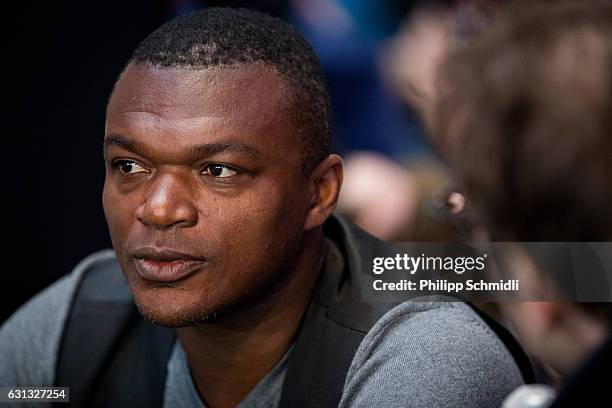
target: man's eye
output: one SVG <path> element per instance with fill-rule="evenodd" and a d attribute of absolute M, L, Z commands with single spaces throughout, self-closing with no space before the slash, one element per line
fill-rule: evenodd
<path fill-rule="evenodd" d="M 235 175 L 239 172 L 234 169 L 224 165 L 216 163 L 207 164 L 202 174 L 205 174 L 220 178 L 225 178 L 230 177 Z"/>
<path fill-rule="evenodd" d="M 122 172 L 126 174 L 131 174 L 147 172 L 147 170 L 139 164 L 133 161 L 127 160 L 118 160 L 113 163 L 113 167 L 118 169 Z"/>

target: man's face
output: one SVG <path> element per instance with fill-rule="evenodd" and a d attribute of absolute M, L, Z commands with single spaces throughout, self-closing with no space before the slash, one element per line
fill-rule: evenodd
<path fill-rule="evenodd" d="M 302 162 L 297 132 L 287 113 L 289 94 L 285 84 L 271 68 L 263 65 L 209 68 L 202 70 L 175 68 L 157 68 L 131 63 L 118 82 L 109 102 L 106 121 L 105 150 L 106 176 L 103 195 L 103 205 L 114 249 L 141 313 L 148 319 L 158 324 L 173 327 L 198 324 L 212 314 L 235 308 L 248 299 L 261 295 L 286 273 L 291 273 L 291 263 L 299 252 L 309 201 L 306 177 L 302 173 Z"/>

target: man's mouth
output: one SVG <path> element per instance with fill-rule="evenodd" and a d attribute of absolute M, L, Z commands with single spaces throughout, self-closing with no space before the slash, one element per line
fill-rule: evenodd
<path fill-rule="evenodd" d="M 140 276 L 146 280 L 158 282 L 172 282 L 180 280 L 194 273 L 207 263 L 205 258 L 173 250 L 150 247 L 145 247 L 134 250 L 129 254 Z"/>

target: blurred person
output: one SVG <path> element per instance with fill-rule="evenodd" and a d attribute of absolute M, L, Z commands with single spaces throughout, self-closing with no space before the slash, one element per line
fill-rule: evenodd
<path fill-rule="evenodd" d="M 400 17 L 393 2 L 382 2 L 374 0 L 292 0 L 288 18 L 312 45 L 320 61 L 328 83 L 334 118 L 332 127 L 333 141 L 332 150 L 344 155 L 357 151 L 373 151 L 396 161 L 409 154 L 420 155 L 428 152 L 414 115 L 407 115 L 398 99 L 384 86 L 380 71 L 379 56 L 385 40 L 393 33 Z"/>
<path fill-rule="evenodd" d="M 451 52 L 440 74 L 438 105 L 434 120 L 434 138 L 460 176 L 467 196 L 491 240 L 517 242 L 544 241 L 610 241 L 612 237 L 612 6 L 610 1 L 561 1 L 557 2 L 518 3 L 500 12 L 489 28 Z M 612 307 L 611 303 L 517 302 L 502 305 L 520 337 L 531 352 L 562 375 L 563 383 L 553 406 L 609 406 L 607 379 L 612 366 L 612 338 L 610 334 Z M 542 261 L 518 244 L 512 254 L 505 254 L 502 260 L 510 274 L 533 283 L 525 288 L 535 298 L 550 291 L 562 294 L 566 288 L 555 270 L 544 269 Z"/>
<path fill-rule="evenodd" d="M 399 305 L 365 301 L 360 290 L 370 276 L 361 269 L 369 250 L 384 244 L 333 214 L 343 177 L 341 157 L 329 152 L 329 103 L 318 61 L 308 44 L 288 24 L 260 13 L 242 9 L 210 9 L 174 19 L 149 35 L 135 50 L 116 83 L 107 106 L 103 153 L 106 175 L 102 200 L 113 248 L 90 255 L 69 274 L 26 303 L 0 329 L 0 386 L 69 385 L 72 406 L 171 407 L 337 406 L 342 399 L 344 406 L 495 406 L 524 378 L 505 345 L 468 305 L 460 302 L 409 301 Z"/>
<path fill-rule="evenodd" d="M 338 203 L 338 211 L 369 232 L 385 241 L 404 242 L 443 242 L 465 240 L 480 240 L 486 238 L 486 232 L 471 219 L 471 212 L 459 187 L 453 179 L 453 175 L 439 158 L 432 155 L 411 155 L 395 160 L 381 154 L 363 151 L 345 154 L 344 182 Z M 438 67 L 444 59 L 449 49 L 466 40 L 478 28 L 484 26 L 497 1 L 432 1 L 420 3 L 405 20 L 396 34 L 385 43 L 380 61 L 381 75 L 386 89 L 402 101 L 406 110 L 417 112 L 423 125 L 431 125 L 436 99 L 436 80 Z M 495 303 L 473 303 L 478 310 L 497 320 L 503 321 Z"/>
<path fill-rule="evenodd" d="M 379 154 L 368 152 L 352 153 L 345 161 L 345 179 L 338 203 L 338 210 L 342 212 L 359 226 L 380 239 L 387 240 L 395 240 L 406 225 L 412 224 L 418 205 L 418 195 L 415 177 L 404 167 Z"/>
<path fill-rule="evenodd" d="M 491 15 L 499 8 L 501 0 L 468 0 L 466 1 L 437 1 L 425 2 L 406 18 L 398 31 L 388 42 L 382 55 L 383 78 L 388 89 L 395 94 L 409 107 L 415 110 L 426 127 L 432 124 L 436 104 L 438 71 L 441 64 L 445 59 L 449 51 L 466 41 L 475 33 L 487 26 Z"/>
<path fill-rule="evenodd" d="M 385 50 L 383 60 L 384 77 L 390 89 L 398 94 L 403 101 L 418 112 L 422 120 L 426 123 L 430 122 L 433 111 L 435 92 L 435 79 L 438 66 L 445 56 L 449 45 L 450 30 L 449 17 L 452 11 L 450 5 L 442 5 L 436 4 L 418 9 L 403 23 L 399 31 L 389 42 Z"/>
<path fill-rule="evenodd" d="M 345 158 L 343 187 L 338 200 L 338 211 L 365 230 L 382 240 L 397 242 L 441 242 L 452 241 L 466 238 L 470 235 L 471 227 L 465 216 L 463 196 L 455 190 L 448 172 L 438 161 L 431 158 L 412 158 L 400 164 L 383 155 L 372 152 L 354 152 Z"/>
<path fill-rule="evenodd" d="M 411 154 L 396 150 L 393 156 L 373 151 L 351 151 L 345 154 L 345 183 L 339 199 L 338 210 L 358 225 L 379 238 L 391 241 L 443 241 L 454 238 L 452 230 L 438 211 L 433 209 L 440 199 L 439 193 L 447 189 L 449 179 L 442 165 L 428 154 Z M 438 35 L 437 27 L 430 27 L 429 12 L 435 8 L 426 4 L 414 8 L 400 32 L 380 44 L 377 73 L 380 77 L 381 89 L 402 103 L 404 112 L 420 111 L 424 105 L 419 98 L 406 97 L 400 90 L 406 90 L 411 96 L 413 91 L 424 94 L 428 92 L 433 55 L 439 53 L 440 40 L 446 33 Z M 409 64 L 412 76 L 410 81 L 399 78 Z M 411 84 L 413 76 L 416 82 L 424 85 L 425 90 L 417 90 Z M 380 143 L 380 138 L 369 136 L 374 143 Z M 445 21 L 440 21 L 439 26 L 445 26 Z M 372 102 L 369 98 L 366 103 L 371 106 Z M 408 136 L 405 131 L 401 137 Z"/>

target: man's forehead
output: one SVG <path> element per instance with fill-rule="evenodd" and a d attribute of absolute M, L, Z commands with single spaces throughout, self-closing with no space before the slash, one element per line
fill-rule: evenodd
<path fill-rule="evenodd" d="M 259 64 L 225 67 L 214 67 L 203 69 L 177 68 L 160 68 L 138 64 L 128 66 L 116 85 L 107 110 L 106 137 L 115 134 L 138 144 L 149 153 L 154 150 L 165 158 L 184 156 L 183 152 L 201 144 L 237 143 L 246 144 L 262 152 L 262 157 L 283 157 L 283 161 L 299 162 L 300 151 L 298 134 L 286 108 L 288 102 L 285 91 L 285 83 L 272 68 Z M 286 148 L 279 151 L 278 146 Z"/>
<path fill-rule="evenodd" d="M 117 83 L 110 100 L 107 115 L 122 114 L 130 112 L 147 112 L 169 117 L 184 118 L 201 116 L 214 117 L 229 117 L 238 116 L 246 121 L 269 116 L 283 110 L 283 103 L 288 103 L 286 84 L 272 67 L 261 63 L 200 68 L 182 67 L 160 67 L 132 63 L 127 66 Z"/>

